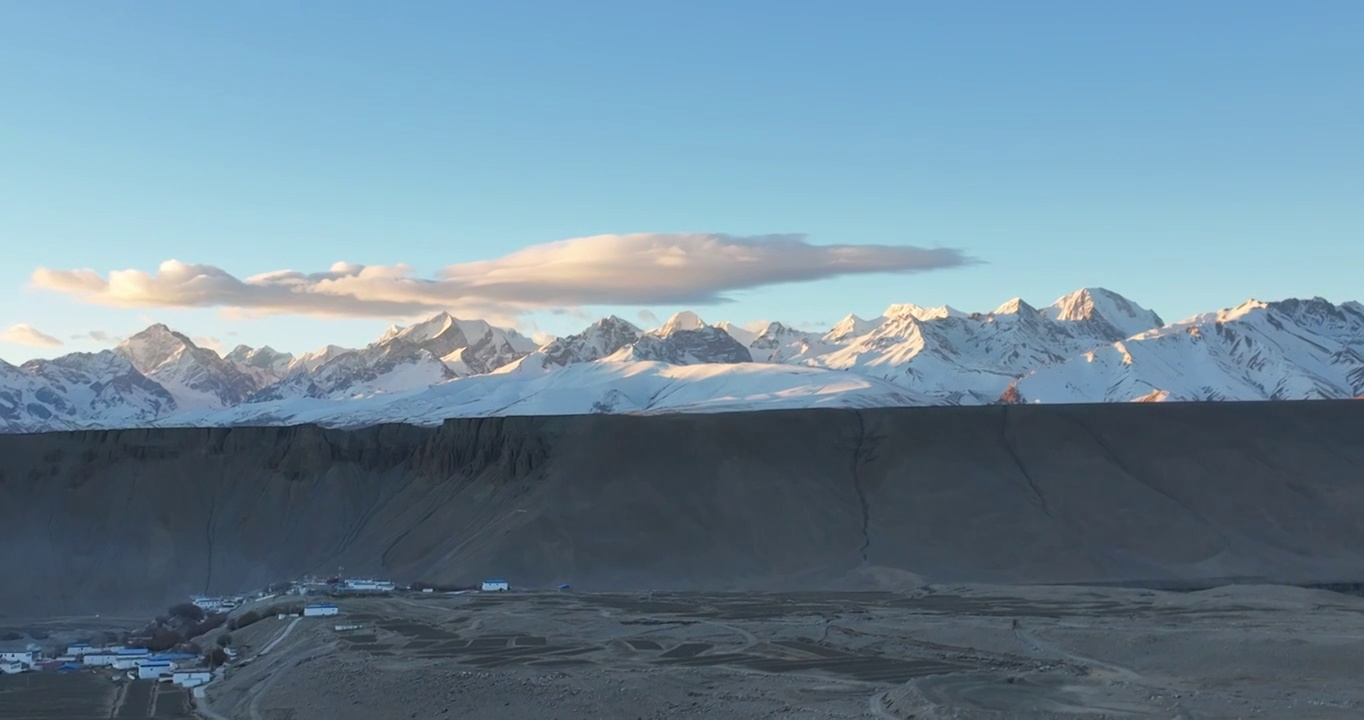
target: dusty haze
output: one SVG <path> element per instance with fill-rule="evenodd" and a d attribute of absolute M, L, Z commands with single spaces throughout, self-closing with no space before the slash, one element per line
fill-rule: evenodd
<path fill-rule="evenodd" d="M 1249 577 L 1279 582 L 1348 582 L 1364 577 L 1364 402 L 1310 402 L 821 410 L 703 415 L 526 417 L 451 420 L 439 428 L 383 426 L 351 431 L 298 427 L 127 430 L 0 436 L 1 607 L 10 615 L 155 609 L 191 593 L 244 591 L 305 573 L 373 574 L 399 580 L 469 583 L 494 574 L 525 588 L 569 582 L 582 589 L 831 589 L 903 586 L 917 582 L 1057 583 L 1192 580 Z"/>

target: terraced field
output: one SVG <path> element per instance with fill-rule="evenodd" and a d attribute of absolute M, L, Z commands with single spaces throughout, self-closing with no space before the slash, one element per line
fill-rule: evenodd
<path fill-rule="evenodd" d="M 93 672 L 84 671 L 66 674 L 52 672 L 30 673 L 14 676 L 0 676 L 0 720 L 108 720 L 112 718 L 154 718 L 166 720 L 190 720 L 194 717 L 190 709 L 188 693 L 183 689 L 150 680 L 119 684 L 113 683 L 105 676 Z"/>

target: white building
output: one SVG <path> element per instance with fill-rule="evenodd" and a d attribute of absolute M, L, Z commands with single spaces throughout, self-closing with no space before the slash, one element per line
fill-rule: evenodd
<path fill-rule="evenodd" d="M 0 661 L 0 674 L 18 674 L 26 671 L 29 667 L 24 664 L 19 662 L 7 661 Z"/>
<path fill-rule="evenodd" d="M 91 653 L 96 652 L 97 648 L 92 645 L 83 643 L 72 645 L 67 647 L 66 654 L 70 656 L 79 657 Z"/>
<path fill-rule="evenodd" d="M 21 651 L 0 652 L 0 662 L 19 663 L 29 665 L 36 663 L 40 658 L 40 651 L 27 650 Z"/>
<path fill-rule="evenodd" d="M 395 584 L 388 581 L 381 581 L 369 579 L 348 579 L 343 581 L 342 585 L 342 589 L 350 591 L 363 592 L 388 592 L 395 590 Z"/>
<path fill-rule="evenodd" d="M 333 604 L 312 604 L 304 607 L 303 615 L 306 617 L 331 616 L 339 614 L 339 607 Z"/>
<path fill-rule="evenodd" d="M 509 585 L 506 580 L 496 579 L 487 579 L 482 582 L 481 589 L 486 592 L 493 591 L 509 591 Z"/>
<path fill-rule="evenodd" d="M 114 652 L 114 657 L 109 665 L 115 669 L 122 670 L 129 670 L 137 668 L 140 664 L 148 658 L 150 651 L 145 648 L 120 648 Z"/>
<path fill-rule="evenodd" d="M 95 652 L 83 655 L 82 660 L 85 665 L 94 666 L 109 666 L 120 656 L 111 652 Z"/>
<path fill-rule="evenodd" d="M 144 661 L 137 666 L 138 679 L 157 679 L 162 673 L 171 673 L 173 670 L 173 664 L 168 661 L 164 661 L 152 662 Z"/>
<path fill-rule="evenodd" d="M 191 599 L 192 604 L 209 613 L 214 613 L 223 609 L 224 602 L 223 598 L 204 596 L 196 596 Z"/>
<path fill-rule="evenodd" d="M 191 688 L 206 684 L 211 681 L 213 677 L 211 672 L 207 670 L 178 670 L 171 673 L 171 682 L 179 686 Z"/>

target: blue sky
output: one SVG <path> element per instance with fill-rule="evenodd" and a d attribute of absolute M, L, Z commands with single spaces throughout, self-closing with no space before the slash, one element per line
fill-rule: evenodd
<path fill-rule="evenodd" d="M 33 287 L 35 269 L 154 272 L 166 260 L 203 265 L 241 279 L 272 271 L 323 272 L 338 261 L 378 266 L 406 265 L 417 278 L 433 278 L 446 266 L 497 259 L 543 243 L 615 233 L 805 234 L 809 243 L 957 248 L 981 264 L 915 273 L 878 273 L 729 288 L 729 304 L 650 302 L 647 291 L 618 304 L 508 304 L 528 332 L 569 333 L 612 311 L 637 322 L 642 309 L 663 317 L 686 304 L 710 321 L 775 319 L 828 326 L 850 311 L 872 317 L 893 301 L 986 310 L 1017 294 L 1038 305 L 1082 286 L 1107 286 L 1173 319 L 1258 298 L 1320 295 L 1335 301 L 1360 298 L 1364 219 L 1364 4 L 1356 2 L 1132 3 L 688 2 L 350 3 L 346 2 L 78 3 L 52 1 L 8 7 L 0 39 L 0 329 L 23 323 L 64 342 L 59 348 L 0 343 L 6 361 L 100 348 L 157 320 L 195 336 L 303 352 L 326 343 L 364 345 L 397 318 L 375 314 L 243 316 L 230 308 L 157 306 L 109 307 L 95 297 Z"/>

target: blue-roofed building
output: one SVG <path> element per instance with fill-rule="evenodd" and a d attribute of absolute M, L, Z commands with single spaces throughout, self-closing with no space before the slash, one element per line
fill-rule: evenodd
<path fill-rule="evenodd" d="M 339 614 L 339 609 L 337 605 L 333 604 L 311 604 L 304 607 L 304 617 L 330 616 Z"/>
<path fill-rule="evenodd" d="M 124 656 L 142 656 L 149 655 L 150 651 L 146 648 L 120 648 L 115 651 L 115 655 Z"/>

